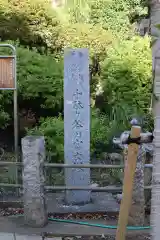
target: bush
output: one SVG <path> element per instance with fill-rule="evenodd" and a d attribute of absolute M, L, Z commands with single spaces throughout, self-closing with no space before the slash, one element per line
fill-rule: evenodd
<path fill-rule="evenodd" d="M 126 123 L 130 117 L 134 115 L 141 114 L 143 115 L 147 113 L 150 106 L 151 94 L 152 89 L 151 62 L 151 53 L 149 45 L 151 43 L 147 37 L 143 39 L 138 37 L 136 37 L 128 41 L 124 41 L 108 51 L 108 56 L 102 64 L 102 75 L 101 79 L 104 92 L 103 91 L 104 102 L 103 107 L 105 108 L 105 112 L 110 116 L 112 115 L 111 119 L 115 119 L 119 123 L 124 122 Z"/>
<path fill-rule="evenodd" d="M 21 106 L 26 99 L 29 104 L 30 101 L 30 107 L 36 106 L 39 110 L 42 109 L 50 109 L 55 114 L 62 111 L 63 103 L 63 62 L 58 62 L 51 56 L 41 55 L 33 51 L 28 50 L 23 48 L 18 48 L 18 86 L 20 102 Z"/>
<path fill-rule="evenodd" d="M 52 153 L 50 154 L 54 157 L 54 161 L 59 162 L 63 162 L 64 156 L 64 124 L 63 120 L 61 116 L 57 117 L 59 118 L 46 118 L 41 119 L 40 124 L 40 125 L 31 130 L 28 130 L 28 134 L 31 135 L 44 135 L 46 140 L 46 143 L 47 151 Z M 104 150 L 106 150 L 106 147 L 109 142 L 111 136 L 110 133 L 110 129 L 111 125 L 109 122 L 107 117 L 99 112 L 99 111 L 92 110 L 91 125 L 91 156 L 99 156 L 100 153 Z"/>
<path fill-rule="evenodd" d="M 50 116 L 57 116 L 59 112 L 63 112 L 63 65 L 62 61 L 57 62 L 52 56 L 41 55 L 34 51 L 31 51 L 22 47 L 17 47 L 17 69 L 18 91 L 18 100 L 19 110 L 24 109 L 28 110 L 30 108 L 35 112 L 37 117 Z M 8 122 L 13 116 L 13 91 L 5 91 L 0 91 L 0 127 L 6 127 L 9 122 Z M 6 49 L 0 49 L 2 55 L 6 53 Z"/>
<path fill-rule="evenodd" d="M 63 120 L 61 116 L 60 116 L 57 118 L 50 117 L 46 118 L 42 118 L 40 121 L 39 126 L 35 127 L 35 128 L 28 131 L 28 134 L 33 135 L 43 135 L 45 136 L 47 152 L 51 153 L 52 156 L 59 162 L 63 162 L 64 156 L 64 126 Z"/>

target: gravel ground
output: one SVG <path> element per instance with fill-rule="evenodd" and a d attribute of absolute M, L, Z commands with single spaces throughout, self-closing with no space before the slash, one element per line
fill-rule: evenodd
<path fill-rule="evenodd" d="M 58 214 L 48 213 L 48 217 L 63 219 L 67 219 L 74 220 L 72 219 L 83 220 L 88 220 L 86 219 L 95 220 L 97 219 L 102 220 L 117 220 L 117 216 L 116 216 L 109 214 L 109 215 L 102 213 L 76 213 L 62 214 Z M 9 216 L 14 215 L 23 214 L 24 212 L 23 208 L 6 208 L 2 209 L 1 207 L 0 212 L 0 216 Z"/>
<path fill-rule="evenodd" d="M 103 236 L 82 236 L 64 237 L 61 239 L 66 240 L 115 240 L 115 236 L 107 236 L 101 235 Z M 145 236 L 143 235 L 137 236 L 138 235 L 134 236 L 126 237 L 126 240 L 151 240 L 151 237 L 149 236 Z M 53 236 L 48 236 L 48 237 L 52 237 Z M 45 236 L 47 237 L 47 235 Z"/>

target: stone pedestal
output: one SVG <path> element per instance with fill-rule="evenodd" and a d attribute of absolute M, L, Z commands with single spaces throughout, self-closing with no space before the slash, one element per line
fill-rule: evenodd
<path fill-rule="evenodd" d="M 45 144 L 44 137 L 32 136 L 28 136 L 22 139 L 22 149 L 24 169 L 23 170 L 23 180 L 24 202 L 24 213 L 25 223 L 30 226 L 33 227 L 43 227 L 47 222 L 47 212 L 45 203 L 44 184 L 43 164 L 45 159 Z"/>

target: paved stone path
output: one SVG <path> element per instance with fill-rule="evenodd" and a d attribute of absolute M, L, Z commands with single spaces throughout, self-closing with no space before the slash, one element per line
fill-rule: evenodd
<path fill-rule="evenodd" d="M 52 240 L 50 239 L 55 240 L 62 240 L 62 238 L 60 237 L 49 238 L 47 237 L 43 238 L 42 236 L 34 236 L 22 235 L 7 233 L 0 233 L 0 240 Z"/>
<path fill-rule="evenodd" d="M 75 238 L 71 238 L 77 236 L 77 240 L 89 240 L 88 236 L 101 236 L 103 235 L 108 236 L 107 240 L 115 240 L 115 233 L 116 231 L 112 229 L 101 228 L 97 227 L 93 227 L 82 225 L 54 222 L 49 222 L 47 226 L 43 228 L 33 228 L 29 227 L 24 224 L 24 220 L 22 216 L 18 217 L 0 217 L 0 240 L 71 240 L 75 240 Z M 145 240 L 143 239 L 138 239 L 137 236 L 141 235 L 149 236 L 149 230 L 139 231 L 134 231 L 129 231 L 127 235 L 130 237 L 135 237 L 133 238 L 127 238 L 127 240 L 131 240 L 135 239 L 140 240 Z M 109 220 L 110 221 L 104 220 L 88 220 L 89 223 L 95 223 L 109 225 L 117 225 L 117 222 Z M 79 239 L 80 236 L 85 236 L 84 239 Z M 45 234 L 46 236 L 44 239 L 41 234 Z M 64 237 L 69 237 L 65 239 L 64 238 Z M 93 237 L 92 240 L 94 240 Z"/>

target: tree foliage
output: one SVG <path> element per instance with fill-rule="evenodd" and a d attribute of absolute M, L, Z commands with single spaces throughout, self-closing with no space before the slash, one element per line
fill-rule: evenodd
<path fill-rule="evenodd" d="M 57 118 L 50 117 L 46 118 L 42 118 L 40 121 L 40 125 L 30 130 L 28 130 L 28 134 L 39 135 L 44 135 L 46 140 L 46 144 L 48 152 L 51 152 L 52 154 L 53 159 L 59 162 L 63 162 L 64 156 L 64 124 L 62 116 L 60 116 Z M 109 133 L 110 135 L 110 129 L 112 126 L 108 119 L 106 115 L 102 114 L 98 111 L 94 109 L 93 109 L 91 113 L 92 117 L 91 118 L 91 154 L 92 158 L 96 153 L 96 155 L 101 153 L 102 149 L 102 144 L 104 149 L 109 142 L 110 138 Z"/>
<path fill-rule="evenodd" d="M 0 0 L 0 35 L 1 41 L 12 41 L 12 43 L 17 45 L 18 63 L 18 94 L 19 110 L 31 108 L 36 115 L 37 119 L 41 119 L 37 126 L 30 132 L 44 134 L 46 138 L 48 150 L 54 152 L 57 160 L 63 159 L 63 53 L 65 47 L 80 48 L 88 48 L 90 52 L 90 68 L 92 109 L 91 140 L 91 154 L 98 154 L 106 149 L 114 134 L 129 127 L 128 124 L 129 120 L 132 116 L 147 115 L 151 96 L 151 57 L 149 44 L 150 40 L 148 37 L 142 38 L 138 37 L 134 30 L 134 24 L 143 16 L 147 13 L 144 2 L 140 0 L 87 0 L 67 1 L 65 5 L 59 8 L 53 8 L 49 0 Z M 0 128 L 5 127 L 9 124 L 13 116 L 12 104 L 13 104 L 12 92 L 1 91 L 0 94 Z M 100 105 L 97 104 L 97 97 L 98 93 L 101 98 Z"/>
<path fill-rule="evenodd" d="M 58 36 L 59 29 L 58 28 L 58 18 L 56 17 L 56 13 L 50 6 L 50 1 L 34 0 L 35 1 L 29 0 L 12 0 L 8 1 L 4 0 L 0 0 L 0 36 L 2 41 L 11 40 L 15 40 L 13 41 L 19 40 L 20 44 L 27 46 L 31 49 L 35 48 L 42 52 L 47 52 L 48 48 L 50 48 L 57 51 L 56 47 L 59 48 L 56 43 Z"/>
<path fill-rule="evenodd" d="M 17 47 L 17 64 L 18 62 L 17 70 L 18 92 L 18 96 L 19 110 L 24 109 L 31 109 L 37 114 L 37 118 L 49 115 L 56 116 L 58 115 L 58 113 L 63 111 L 63 64 L 62 60 L 57 61 L 52 55 L 48 56 L 44 55 L 41 55 L 35 51 L 26 49 L 23 47 Z M 0 94 L 1 102 L 0 123 L 6 123 L 13 115 L 13 93 L 9 91 L 1 91 Z M 1 54 L 5 54 L 5 49 L 1 49 Z"/>
<path fill-rule="evenodd" d="M 21 98 L 21 102 L 28 100 L 28 101 L 32 107 L 37 103 L 36 108 L 52 109 L 54 113 L 55 108 L 57 112 L 61 112 L 63 103 L 63 62 L 59 60 L 58 62 L 52 57 L 54 56 L 49 56 L 41 55 L 33 51 L 28 50 L 23 48 L 18 48 L 18 63 L 19 61 L 18 68 L 18 83 L 19 97 Z"/>
<path fill-rule="evenodd" d="M 149 46 L 150 42 L 148 37 L 141 39 L 140 37 L 136 37 L 131 40 L 127 41 L 127 40 L 110 49 L 106 58 L 102 64 L 102 73 L 101 77 L 104 91 L 103 93 L 106 105 L 106 114 L 115 114 L 117 111 L 117 121 L 121 119 L 125 119 L 125 115 L 127 118 L 135 114 L 146 114 L 150 106 L 152 86 L 151 85 L 151 52 Z"/>

